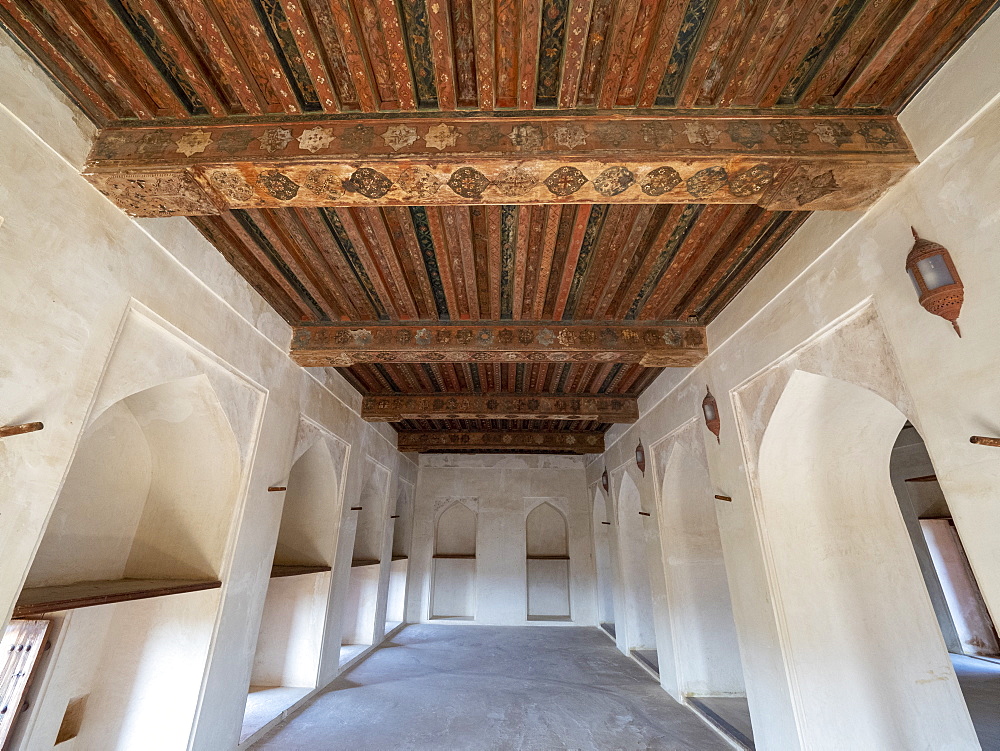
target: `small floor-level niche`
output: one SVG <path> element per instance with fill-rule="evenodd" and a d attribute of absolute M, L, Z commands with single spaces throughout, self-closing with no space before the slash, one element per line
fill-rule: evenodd
<path fill-rule="evenodd" d="M 386 616 L 386 634 L 407 620 L 405 610 L 409 562 L 409 555 L 413 508 L 413 485 L 400 479 L 394 512 L 392 516 L 393 521 L 392 540 L 392 558 L 389 576 Z"/>
<path fill-rule="evenodd" d="M 294 462 L 288 478 L 271 575 L 264 604 L 241 735 L 241 742 L 255 734 L 316 687 L 331 584 L 331 562 L 338 529 L 339 489 L 338 473 L 326 440 L 320 438 Z"/>
<path fill-rule="evenodd" d="M 570 620 L 570 562 L 566 519 L 561 512 L 548 502 L 543 502 L 532 510 L 526 518 L 526 541 L 527 619 L 543 621 Z"/>
<path fill-rule="evenodd" d="M 55 612 L 59 633 L 26 728 L 25 747 L 49 747 L 55 742 L 67 705 L 85 695 L 86 703 L 76 702 L 76 748 L 127 749 L 171 749 L 187 747 L 220 599 L 218 577 L 239 490 L 240 464 L 237 442 L 214 390 L 203 375 L 151 387 L 112 404 L 86 429 L 17 604 L 20 612 Z"/>
<path fill-rule="evenodd" d="M 475 616 L 476 594 L 476 513 L 463 502 L 455 501 L 440 514 L 436 523 L 431 604 L 431 618 L 442 619 L 473 620 Z"/>
<path fill-rule="evenodd" d="M 374 643 L 376 638 L 376 620 L 378 616 L 378 601 L 385 532 L 387 497 L 390 474 L 387 469 L 369 458 L 366 463 L 365 477 L 357 505 L 354 509 L 356 516 L 356 525 L 346 601 L 344 605 L 341 638 L 341 663 L 345 663 Z"/>

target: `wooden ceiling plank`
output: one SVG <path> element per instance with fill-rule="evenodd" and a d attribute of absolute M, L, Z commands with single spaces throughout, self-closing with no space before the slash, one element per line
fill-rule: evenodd
<path fill-rule="evenodd" d="M 594 0 L 592 8 L 576 102 L 576 107 L 591 107 L 596 106 L 602 71 L 604 66 L 607 46 L 613 35 L 613 23 L 616 13 L 616 7 L 621 0 Z"/>
<path fill-rule="evenodd" d="M 630 270 L 615 297 L 616 303 L 611 309 L 611 314 L 614 318 L 623 319 L 651 273 L 661 253 L 666 248 L 683 210 L 682 206 L 677 205 L 668 207 L 666 215 L 663 219 L 656 234 L 649 244 L 635 271 Z"/>
<path fill-rule="evenodd" d="M 494 20 L 496 30 L 495 35 L 496 108 L 512 109 L 518 107 L 520 78 L 518 67 L 520 52 L 521 12 L 522 0 L 496 0 Z"/>
<path fill-rule="evenodd" d="M 358 46 L 366 61 L 365 68 L 371 73 L 377 109 L 382 110 L 394 110 L 402 108 L 381 18 L 381 14 L 377 0 L 331 0 L 332 7 L 342 5 L 349 9 L 349 24 L 355 37 L 354 41 Z M 339 36 L 346 43 L 347 30 Z"/>
<path fill-rule="evenodd" d="M 570 0 L 570 7 L 566 27 L 567 27 L 563 55 L 563 64 L 559 90 L 559 107 L 563 109 L 576 108 L 579 87 L 588 36 L 588 31 L 594 0 Z"/>
<path fill-rule="evenodd" d="M 383 33 L 385 38 L 389 56 L 389 60 L 393 74 L 399 99 L 399 110 L 416 110 L 416 100 L 413 83 L 413 77 L 408 60 L 398 8 L 394 0 L 376 0 L 379 8 Z"/>
<path fill-rule="evenodd" d="M 605 281 L 602 286 L 595 288 L 595 292 L 599 293 L 592 307 L 588 306 L 589 318 L 593 320 L 604 320 L 610 317 L 610 310 L 631 266 L 647 253 L 652 238 L 646 236 L 650 233 L 650 222 L 657 210 L 662 211 L 664 207 L 649 205 L 636 207 L 635 216 L 626 238 L 610 259 L 605 274 Z"/>
<path fill-rule="evenodd" d="M 600 79 L 597 99 L 598 107 L 602 109 L 611 109 L 617 102 L 620 86 L 627 60 L 634 60 L 633 44 L 639 42 L 633 33 L 642 4 L 641 0 L 621 0 L 618 5 L 611 42 L 608 48 L 604 69 Z"/>
<path fill-rule="evenodd" d="M 293 242 L 299 244 L 310 267 L 315 270 L 324 291 L 328 291 L 328 297 L 340 312 L 340 317 L 344 320 L 363 320 L 363 314 L 342 283 L 343 277 L 330 262 L 330 254 L 324 253 L 323 248 L 329 241 L 329 232 L 316 220 L 315 212 L 297 209 L 288 209 L 282 214 Z"/>
<path fill-rule="evenodd" d="M 486 236 L 488 259 L 489 303 L 489 313 L 488 317 L 499 321 L 501 314 L 501 206 L 492 205 L 484 208 L 487 220 L 487 232 Z"/>
<path fill-rule="evenodd" d="M 469 208 L 474 259 L 476 294 L 478 302 L 478 310 L 477 315 L 479 319 L 488 319 L 492 316 L 490 311 L 491 303 L 489 243 L 489 207 L 483 206 L 473 206 Z"/>
<path fill-rule="evenodd" d="M 0 0 L 0 21 L 35 58 L 42 62 L 51 75 L 63 85 L 82 109 L 100 125 L 126 115 L 127 103 L 107 88 L 107 81 L 95 75 L 79 52 L 69 46 L 66 40 L 52 32 L 46 33 L 41 26 L 42 22 L 34 12 L 30 14 L 15 0 Z M 113 108 L 108 98 L 118 100 Z"/>
<path fill-rule="evenodd" d="M 640 366 L 630 365 L 626 365 L 622 369 L 620 377 L 611 391 L 617 394 L 630 394 L 637 393 L 633 387 L 636 382 L 645 372 L 653 369 L 647 369 Z M 654 371 L 658 375 L 660 371 Z"/>
<path fill-rule="evenodd" d="M 544 250 L 545 226 L 549 207 L 539 206 L 530 207 L 531 215 L 531 220 L 528 244 L 526 251 L 527 255 L 523 296 L 519 315 L 515 315 L 516 319 L 529 320 L 534 318 L 532 313 L 539 281 L 539 273 L 541 262 L 541 257 Z"/>
<path fill-rule="evenodd" d="M 542 319 L 550 281 L 551 273 L 557 238 L 562 218 L 562 214 L 565 209 L 559 205 L 548 206 L 545 222 L 545 232 L 537 276 L 534 304 L 528 317 L 537 321 Z"/>
<path fill-rule="evenodd" d="M 784 56 L 786 48 L 792 43 L 795 20 L 802 5 L 802 0 L 773 0 L 766 7 L 751 38 L 719 100 L 719 106 L 725 107 L 732 106 L 750 107 L 758 105 L 761 93 L 774 69 L 776 62 Z"/>
<path fill-rule="evenodd" d="M 363 209 L 365 220 L 359 224 L 377 264 L 388 272 L 387 279 L 388 287 L 401 318 L 415 319 L 419 316 L 414 299 L 415 289 L 411 284 L 403 268 L 399 251 L 392 240 L 386 227 L 384 211 L 378 208 Z"/>
<path fill-rule="evenodd" d="M 418 317 L 425 320 L 437 319 L 437 311 L 431 286 L 418 242 L 410 211 L 404 207 L 387 207 L 382 210 L 391 238 L 392 245 L 396 250 L 407 281 L 407 285 L 415 299 Z"/>
<path fill-rule="evenodd" d="M 655 41 L 648 55 L 648 63 L 642 83 L 642 86 L 637 105 L 642 108 L 652 107 L 655 103 L 658 91 L 669 64 L 672 52 L 686 8 L 686 3 L 669 1 L 662 6 L 660 22 L 656 34 Z M 798 0 L 788 0 L 788 2 L 795 2 Z"/>
<path fill-rule="evenodd" d="M 561 208 L 555 243 L 554 252 L 548 276 L 542 312 L 537 318 L 544 320 L 555 320 L 554 312 L 556 302 L 566 265 L 566 260 L 569 252 L 571 238 L 577 210 L 576 206 L 569 205 Z"/>
<path fill-rule="evenodd" d="M 567 323 L 557 324 L 478 321 L 466 324 L 427 322 L 358 323 L 353 321 L 294 327 L 291 356 L 302 365 L 346 367 L 361 363 L 456 363 L 495 362 L 503 364 L 532 363 L 551 362 L 642 363 L 652 368 L 698 363 L 705 355 L 705 336 L 703 327 L 675 324 Z M 513 391 L 513 384 L 508 384 L 507 389 Z"/>
<path fill-rule="evenodd" d="M 517 211 L 517 224 L 514 269 L 512 315 L 515 320 L 522 320 L 525 282 L 532 226 L 532 215 L 533 207 L 525 206 L 518 206 Z"/>
<path fill-rule="evenodd" d="M 575 365 L 575 372 L 571 374 L 568 387 L 573 393 L 586 393 L 585 387 L 596 367 L 595 363 L 589 362 L 587 363 Z"/>
<path fill-rule="evenodd" d="M 493 0 L 473 0 L 473 18 L 476 31 L 475 44 L 476 73 L 478 88 L 478 101 L 479 109 L 485 112 L 493 111 L 496 105 L 495 37 L 495 18 L 493 8 Z"/>
<path fill-rule="evenodd" d="M 335 33 L 347 62 L 348 70 L 358 97 L 360 108 L 365 112 L 374 112 L 380 109 L 378 94 L 369 63 L 361 46 L 363 37 L 355 28 L 355 23 L 349 0 L 306 0 L 312 8 L 322 33 Z M 325 15 L 328 8 L 334 27 L 327 32 Z"/>
<path fill-rule="evenodd" d="M 480 431 L 455 429 L 443 431 L 400 431 L 398 435 L 398 450 L 414 452 L 443 451 L 454 453 L 466 453 L 487 450 L 507 452 L 514 450 L 540 451 L 571 454 L 604 453 L 603 433 L 598 431 L 529 431 L 506 430 Z"/>
<path fill-rule="evenodd" d="M 639 205 L 614 205 L 609 207 L 608 214 L 597 238 L 579 288 L 575 306 L 568 310 L 574 319 L 583 320 L 591 320 L 593 308 L 596 304 L 598 295 L 606 282 L 610 264 L 622 250 L 632 228 Z M 575 273 L 581 273 L 579 267 Z"/>
<path fill-rule="evenodd" d="M 399 422 L 403 420 L 491 420 L 495 419 L 573 421 L 587 420 L 615 423 L 635 423 L 639 417 L 637 399 L 614 395 L 532 393 L 501 393 L 476 395 L 463 391 L 425 395 L 372 395 L 363 397 L 361 417 L 370 422 Z"/>
<path fill-rule="evenodd" d="M 457 309 L 452 316 L 453 320 L 473 320 L 467 286 L 467 280 L 460 231 L 457 220 L 457 215 L 464 207 L 449 207 L 441 208 L 441 213 L 446 242 L 447 254 L 443 260 L 450 266 L 450 275 L 455 291 Z M 439 253 L 438 258 L 440 263 L 442 259 Z"/>
<path fill-rule="evenodd" d="M 282 6 L 290 24 L 303 64 L 310 76 L 324 112 L 340 112 L 339 98 L 333 86 L 331 74 L 325 64 L 321 40 L 314 33 L 314 29 L 307 14 L 307 6 L 300 2 L 286 2 Z"/>
<path fill-rule="evenodd" d="M 818 35 L 840 2 L 846 2 L 850 0 L 839 0 L 835 2 L 828 0 L 811 0 L 800 5 L 802 9 L 792 27 L 791 33 L 782 51 L 783 55 L 774 59 L 778 64 L 772 68 L 773 72 L 767 85 L 757 96 L 757 105 L 765 108 L 774 107 L 789 81 L 794 74 L 802 59 L 814 44 Z"/>
<path fill-rule="evenodd" d="M 519 76 L 518 97 L 518 107 L 523 110 L 529 110 L 535 108 L 542 8 L 542 0 L 522 0 L 520 19 L 520 45 L 518 67 Z"/>
<path fill-rule="evenodd" d="M 452 277 L 451 251 L 447 242 L 442 215 L 443 208 L 428 206 L 426 210 L 428 222 L 441 279 L 441 283 L 447 304 L 449 316 L 454 319 L 459 319 L 459 305 Z"/>
<path fill-rule="evenodd" d="M 461 251 L 465 293 L 468 304 L 469 315 L 471 319 L 481 318 L 478 281 L 478 271 L 473 241 L 473 227 L 471 213 L 471 207 L 459 206 L 452 209 L 455 220 L 455 229 Z"/>
<path fill-rule="evenodd" d="M 619 107 L 633 107 L 637 105 L 643 74 L 648 65 L 650 50 L 657 27 L 664 12 L 663 4 L 671 0 L 641 0 L 623 64 L 624 68 L 613 105 Z"/>
<path fill-rule="evenodd" d="M 430 36 L 429 41 L 432 51 L 439 110 L 450 111 L 456 109 L 456 73 L 455 56 L 452 46 L 450 7 L 446 0 L 428 0 L 427 5 Z"/>
<path fill-rule="evenodd" d="M 586 233 L 592 211 L 592 207 L 588 205 L 577 206 L 575 220 L 568 250 L 562 270 L 562 277 L 552 316 L 552 320 L 562 320 L 564 315 L 574 275 Z"/>
<path fill-rule="evenodd" d="M 358 218 L 354 213 L 355 209 L 339 209 L 337 213 L 346 234 L 353 246 L 363 267 L 373 286 L 374 291 L 390 319 L 397 320 L 404 317 L 397 306 L 397 299 L 389 288 L 389 274 L 384 265 L 375 258 L 366 238 L 366 234 L 359 225 Z"/>

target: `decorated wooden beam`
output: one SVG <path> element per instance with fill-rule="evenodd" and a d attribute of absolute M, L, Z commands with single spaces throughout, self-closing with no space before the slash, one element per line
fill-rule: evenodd
<path fill-rule="evenodd" d="M 556 323 L 523 322 L 500 322 L 380 324 L 337 324 L 295 327 L 290 355 L 298 364 L 308 367 L 346 367 L 363 363 L 423 363 L 564 362 L 637 363 L 647 367 L 689 367 L 701 362 L 707 353 L 704 327 L 684 324 Z"/>
<path fill-rule="evenodd" d="M 848 210 L 869 205 L 918 162 L 895 117 L 880 114 L 842 115 L 749 114 L 741 117 L 613 115 L 494 117 L 481 114 L 429 116 L 384 116 L 375 120 L 337 117 L 164 125 L 139 124 L 105 129 L 99 133 L 84 173 L 94 185 L 124 210 L 136 216 L 210 215 L 227 209 L 441 204 L 624 203 L 753 203 L 771 210 Z"/>
<path fill-rule="evenodd" d="M 362 418 L 375 422 L 395 422 L 406 420 L 510 419 L 515 420 L 581 420 L 614 423 L 632 423 L 639 419 L 637 398 L 617 395 L 526 394 L 494 393 L 490 394 L 379 395 L 363 397 Z"/>
<path fill-rule="evenodd" d="M 497 431 L 399 431 L 398 436 L 398 450 L 411 452 L 446 451 L 461 453 L 488 451 L 539 451 L 584 454 L 589 453 L 604 453 L 604 437 L 601 431 Z"/>

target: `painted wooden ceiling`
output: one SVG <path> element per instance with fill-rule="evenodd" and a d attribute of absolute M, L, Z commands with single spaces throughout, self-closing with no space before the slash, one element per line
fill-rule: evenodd
<path fill-rule="evenodd" d="M 98 126 L 192 122 L 266 122 L 297 117 L 459 111 L 503 117 L 530 110 L 671 114 L 796 113 L 895 114 L 997 5 L 997 0 L 187 0 L 0 0 L 0 22 Z M 770 211 L 755 205 L 653 204 L 467 205 L 231 209 L 190 220 L 291 324 L 337 321 L 711 321 L 800 225 L 809 212 Z M 638 395 L 660 372 L 631 363 L 362 364 L 340 370 L 364 394 L 490 393 Z M 403 431 L 604 431 L 608 423 L 566 420 L 409 420 L 394 424 Z"/>

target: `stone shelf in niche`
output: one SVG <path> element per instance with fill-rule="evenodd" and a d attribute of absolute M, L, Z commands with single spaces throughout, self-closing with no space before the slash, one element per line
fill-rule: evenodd
<path fill-rule="evenodd" d="M 525 557 L 528 560 L 570 560 L 570 557 L 567 555 L 529 555 Z"/>
<path fill-rule="evenodd" d="M 352 559 L 351 566 L 353 568 L 369 566 L 376 566 L 380 564 L 380 561 L 376 559 Z"/>
<path fill-rule="evenodd" d="M 393 555 L 391 559 L 393 561 L 403 560 L 407 560 L 409 556 L 405 555 Z"/>
<path fill-rule="evenodd" d="M 477 555 L 473 554 L 436 554 L 432 557 L 435 559 L 475 559 Z"/>
<path fill-rule="evenodd" d="M 324 565 L 295 565 L 273 564 L 271 571 L 270 578 L 277 578 L 304 575 L 308 574 L 328 572 L 332 570 L 330 566 Z"/>
<path fill-rule="evenodd" d="M 124 579 L 89 581 L 63 585 L 24 588 L 14 608 L 13 618 L 29 618 L 52 612 L 198 591 L 222 587 L 220 580 L 161 579 Z"/>

